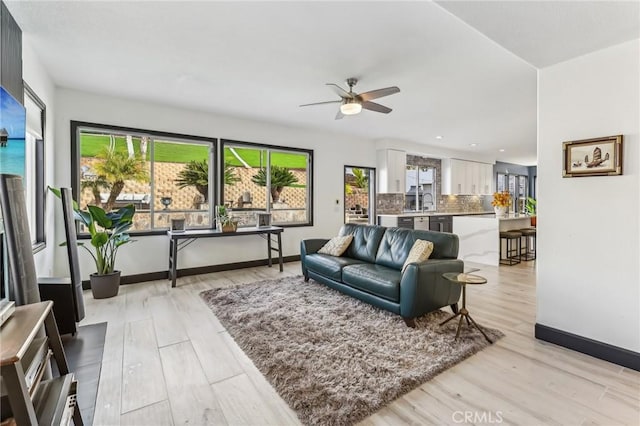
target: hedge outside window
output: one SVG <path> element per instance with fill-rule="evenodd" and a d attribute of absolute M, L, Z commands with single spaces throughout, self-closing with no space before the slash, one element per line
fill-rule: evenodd
<path fill-rule="evenodd" d="M 214 187 L 214 171 L 209 168 L 209 164 L 214 164 L 215 140 L 210 139 L 87 123 L 72 122 L 74 160 L 76 167 L 74 195 L 83 210 L 88 204 L 100 205 L 107 210 L 116 209 L 128 204 L 134 204 L 136 211 L 132 232 L 144 232 L 169 229 L 172 219 L 185 219 L 187 228 L 210 228 L 212 224 L 212 206 L 209 200 Z"/>
<path fill-rule="evenodd" d="M 233 216 L 239 220 L 239 226 L 256 226 L 256 212 L 271 212 L 273 225 L 312 225 L 312 151 L 243 142 L 222 140 L 222 146 L 224 165 L 224 172 L 222 202 L 232 209 Z"/>

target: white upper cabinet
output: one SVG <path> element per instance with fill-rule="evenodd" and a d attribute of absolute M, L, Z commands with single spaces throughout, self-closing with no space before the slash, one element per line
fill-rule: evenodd
<path fill-rule="evenodd" d="M 405 193 L 406 165 L 406 152 L 398 150 L 388 149 L 377 151 L 378 193 Z"/>
<path fill-rule="evenodd" d="M 455 159 L 442 159 L 442 194 L 447 195 L 483 195 L 492 193 L 493 183 L 493 167 L 491 164 Z"/>

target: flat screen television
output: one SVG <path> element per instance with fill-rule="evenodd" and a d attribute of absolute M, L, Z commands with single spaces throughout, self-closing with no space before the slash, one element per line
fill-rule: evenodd
<path fill-rule="evenodd" d="M 26 124 L 26 111 L 23 105 L 19 102 L 4 88 L 0 86 L 0 174 L 11 174 L 25 177 L 25 146 Z M 9 286 L 9 274 L 7 262 L 6 242 L 3 227 L 2 213 L 0 210 L 0 320 L 4 317 L 3 312 L 7 312 L 10 300 L 14 300 L 14 296 Z"/>
<path fill-rule="evenodd" d="M 25 145 L 26 123 L 26 111 L 23 105 L 18 102 L 6 89 L 0 86 L 0 173 L 18 175 L 25 178 Z"/>

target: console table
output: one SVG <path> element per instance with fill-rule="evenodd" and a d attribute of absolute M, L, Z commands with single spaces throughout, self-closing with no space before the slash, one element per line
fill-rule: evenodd
<path fill-rule="evenodd" d="M 283 261 L 281 235 L 284 229 L 280 227 L 271 226 L 262 228 L 251 227 L 245 228 L 238 228 L 236 232 L 223 232 L 213 229 L 178 231 L 168 231 L 168 235 L 170 239 L 169 254 L 169 278 L 172 287 L 176 287 L 178 251 L 201 238 L 234 237 L 253 235 L 259 235 L 267 240 L 268 267 L 272 267 L 272 252 L 274 251 L 278 253 L 279 268 L 281 273 L 283 270 Z M 272 235 L 276 235 L 276 242 L 277 248 L 273 246 Z"/>

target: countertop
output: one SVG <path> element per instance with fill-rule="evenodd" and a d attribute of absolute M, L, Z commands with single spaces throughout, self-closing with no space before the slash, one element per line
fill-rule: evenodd
<path fill-rule="evenodd" d="M 376 216 L 391 217 L 413 217 L 436 216 L 446 216 L 444 215 L 456 216 L 479 215 L 488 216 L 490 215 L 495 217 L 494 213 L 489 211 L 481 212 L 446 212 L 428 211 L 426 212 L 415 212 L 396 214 L 379 214 Z"/>
<path fill-rule="evenodd" d="M 473 215 L 475 219 L 476 218 L 494 219 L 498 219 L 501 221 L 507 220 L 528 219 L 536 216 L 532 216 L 521 214 L 519 215 L 511 214 L 505 217 L 498 217 L 497 218 L 495 214 L 483 214 L 479 215 Z"/>

